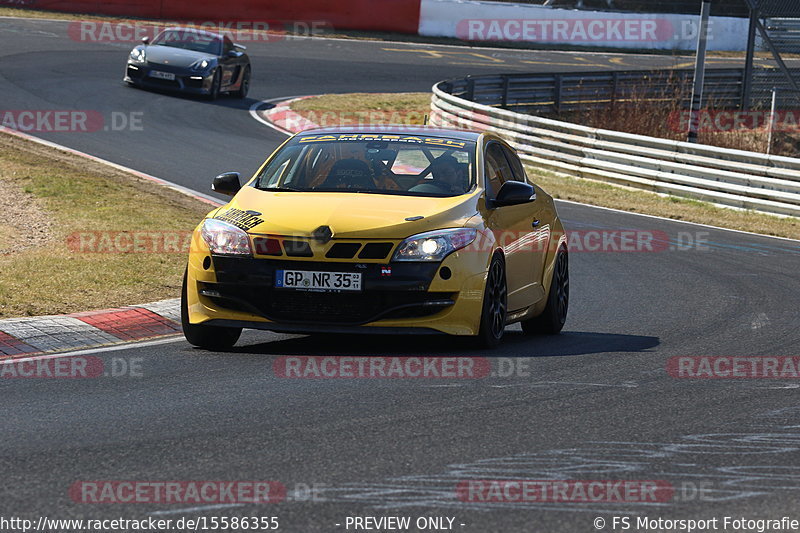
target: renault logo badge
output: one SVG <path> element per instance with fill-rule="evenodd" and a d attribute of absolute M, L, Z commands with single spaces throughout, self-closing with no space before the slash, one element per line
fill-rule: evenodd
<path fill-rule="evenodd" d="M 326 244 L 331 240 L 333 236 L 333 232 L 329 226 L 321 226 L 312 232 L 312 237 L 317 241 Z"/>

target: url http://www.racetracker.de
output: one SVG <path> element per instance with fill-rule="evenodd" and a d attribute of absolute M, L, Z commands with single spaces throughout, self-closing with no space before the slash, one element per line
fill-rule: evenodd
<path fill-rule="evenodd" d="M 280 529 L 280 522 L 276 516 L 229 517 L 221 516 L 199 516 L 192 518 L 183 517 L 176 519 L 155 518 L 133 519 L 118 518 L 110 519 L 58 519 L 41 516 L 34 520 L 17 517 L 0 517 L 0 532 L 20 532 L 25 533 L 34 531 L 52 533 L 70 532 L 74 533 L 103 532 L 113 533 L 126 532 L 156 532 L 160 533 L 194 531 L 272 531 Z"/>

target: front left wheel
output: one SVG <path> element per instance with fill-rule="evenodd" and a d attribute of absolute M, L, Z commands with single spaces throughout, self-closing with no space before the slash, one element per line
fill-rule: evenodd
<path fill-rule="evenodd" d="M 194 346 L 210 350 L 225 350 L 231 348 L 238 340 L 242 332 L 242 328 L 231 328 L 208 326 L 201 324 L 191 324 L 189 320 L 187 296 L 187 273 L 184 273 L 181 298 L 181 322 L 184 335 L 187 341 Z"/>

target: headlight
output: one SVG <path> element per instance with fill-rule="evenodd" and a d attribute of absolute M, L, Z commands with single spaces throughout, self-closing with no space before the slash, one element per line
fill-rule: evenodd
<path fill-rule="evenodd" d="M 252 255 L 252 251 L 249 237 L 246 232 L 239 228 L 228 223 L 213 219 L 206 219 L 201 228 L 201 236 L 206 243 L 213 254 L 230 255 Z"/>
<path fill-rule="evenodd" d="M 207 69 L 210 64 L 210 63 L 207 59 L 203 59 L 194 63 L 191 67 L 192 70 L 198 71 L 202 71 L 206 69 Z"/>
<path fill-rule="evenodd" d="M 143 63 L 146 61 L 146 53 L 144 48 L 136 48 L 131 51 L 130 55 L 130 59 L 136 62 Z"/>
<path fill-rule="evenodd" d="M 440 261 L 453 252 L 467 246 L 474 241 L 477 235 L 477 230 L 469 228 L 438 230 L 415 235 L 404 240 L 397 249 L 393 257 L 393 261 Z"/>

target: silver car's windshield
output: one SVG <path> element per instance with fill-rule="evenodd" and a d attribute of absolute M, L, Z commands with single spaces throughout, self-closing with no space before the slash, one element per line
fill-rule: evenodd
<path fill-rule="evenodd" d="M 396 134 L 337 134 L 299 135 L 281 149 L 261 172 L 254 185 L 259 189 L 319 192 L 346 192 L 448 197 L 464 194 L 474 187 L 474 142 L 455 139 Z"/>
<path fill-rule="evenodd" d="M 222 47 L 222 41 L 217 37 L 203 32 L 199 32 L 190 28 L 184 29 L 173 29 L 164 31 L 154 38 L 151 44 L 156 45 L 178 48 L 216 55 L 220 55 Z"/>

